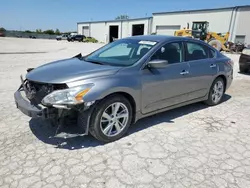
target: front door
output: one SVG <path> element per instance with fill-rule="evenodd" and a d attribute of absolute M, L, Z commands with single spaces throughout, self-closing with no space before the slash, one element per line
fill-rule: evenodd
<path fill-rule="evenodd" d="M 187 62 L 184 62 L 183 53 L 184 48 L 182 42 L 173 42 L 165 45 L 160 48 L 151 58 L 151 60 L 158 59 L 163 59 L 168 61 L 167 67 L 158 69 L 152 68 L 144 68 L 141 73 L 142 79 L 142 94 L 141 105 L 142 113 L 144 114 L 167 107 L 181 103 L 186 101 L 186 94 L 190 92 L 189 83 L 189 66 Z"/>

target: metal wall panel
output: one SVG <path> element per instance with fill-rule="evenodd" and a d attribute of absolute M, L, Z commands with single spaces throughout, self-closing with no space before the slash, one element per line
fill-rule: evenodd
<path fill-rule="evenodd" d="M 180 29 L 182 27 L 179 25 L 163 25 L 159 26 L 156 26 L 156 33 L 159 35 L 174 35 L 174 33 L 175 31 Z"/>

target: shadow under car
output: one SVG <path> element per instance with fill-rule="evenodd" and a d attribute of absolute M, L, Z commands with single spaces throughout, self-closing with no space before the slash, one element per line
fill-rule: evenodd
<path fill-rule="evenodd" d="M 105 144 L 95 139 L 90 135 L 84 136 L 84 139 L 82 136 L 72 137 L 67 138 L 54 136 L 57 130 L 57 127 L 53 126 L 49 123 L 40 119 L 31 119 L 29 123 L 30 128 L 34 135 L 40 140 L 45 143 L 53 145 L 57 148 L 73 150 L 78 149 L 99 146 Z M 160 123 L 166 122 L 170 123 L 174 123 L 174 119 L 203 109 L 208 108 L 208 106 L 201 102 L 200 103 L 196 103 L 178 108 L 160 113 L 153 116 L 147 117 L 140 120 L 135 124 L 131 126 L 125 136 L 136 133 L 137 132 L 143 130 Z M 66 122 L 61 128 L 61 132 L 70 134 L 79 133 L 79 127 L 74 123 Z M 225 94 L 223 98 L 222 103 L 230 99 L 232 96 Z"/>

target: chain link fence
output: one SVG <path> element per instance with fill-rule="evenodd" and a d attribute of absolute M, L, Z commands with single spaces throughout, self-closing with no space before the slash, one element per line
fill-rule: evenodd
<path fill-rule="evenodd" d="M 11 37 L 26 38 L 31 38 L 46 39 L 56 39 L 56 36 L 58 35 L 53 35 L 40 33 L 32 32 L 31 33 L 19 31 L 6 31 L 4 33 L 6 38 L 7 37 Z"/>

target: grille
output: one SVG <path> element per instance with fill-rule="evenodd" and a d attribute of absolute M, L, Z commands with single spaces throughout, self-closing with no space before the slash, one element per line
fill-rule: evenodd
<path fill-rule="evenodd" d="M 27 98 L 30 100 L 33 105 L 35 105 L 40 104 L 43 98 L 50 93 L 56 90 L 65 89 L 67 88 L 67 85 L 65 84 L 54 84 L 40 83 L 27 80 L 26 80 L 24 84 L 24 87 Z"/>

